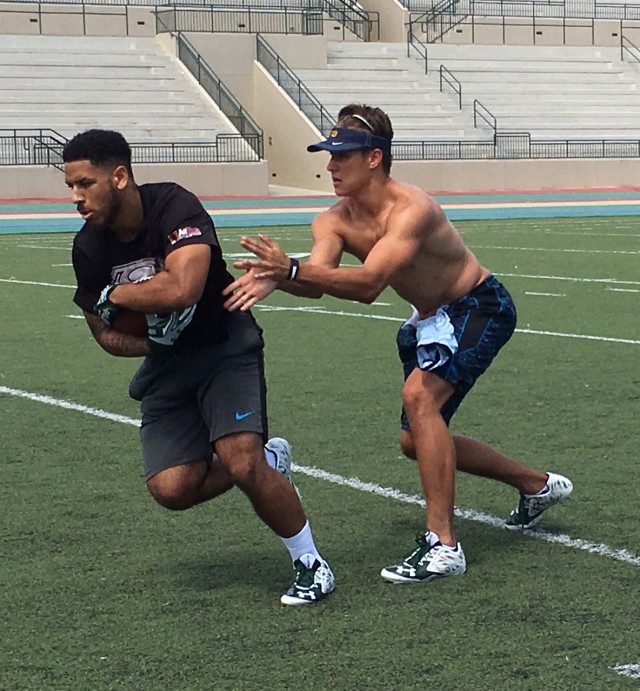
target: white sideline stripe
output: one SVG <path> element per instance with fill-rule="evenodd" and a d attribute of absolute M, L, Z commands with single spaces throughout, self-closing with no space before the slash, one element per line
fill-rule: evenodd
<path fill-rule="evenodd" d="M 616 292 L 636 293 L 640 293 L 640 289 L 630 289 L 616 288 L 608 287 L 604 289 L 606 290 Z"/>
<path fill-rule="evenodd" d="M 640 679 L 640 664 L 636 663 L 631 664 L 617 665 L 611 668 L 614 671 L 619 675 L 634 678 Z"/>
<path fill-rule="evenodd" d="M 555 229 L 546 229 L 539 226 L 531 226 L 537 232 L 541 232 L 542 234 L 557 235 L 575 236 L 579 237 L 590 236 L 601 238 L 618 237 L 631 238 L 640 237 L 640 234 L 632 233 L 602 233 L 574 231 L 559 231 Z M 508 229 L 496 227 L 488 228 L 474 229 L 470 232 L 476 235 L 482 232 L 501 234 L 526 234 L 530 237 L 530 228 L 526 228 L 522 230 L 516 229 Z M 464 235 L 464 229 L 458 232 Z"/>
<path fill-rule="evenodd" d="M 370 319 L 400 322 L 405 321 L 405 319 L 381 315 L 325 310 L 321 308 L 291 307 L 267 305 L 256 305 L 253 309 L 258 309 L 262 311 L 287 311 L 312 312 L 315 314 L 320 314 L 366 318 Z M 621 343 L 635 345 L 640 345 L 640 340 L 614 338 L 610 337 L 547 331 L 517 328 L 515 332 L 518 333 L 580 339 L 597 341 Z"/>
<path fill-rule="evenodd" d="M 74 285 L 57 284 L 51 283 L 30 281 L 20 280 L 12 278 L 8 279 L 1 279 L 0 277 L 0 282 L 8 283 L 12 283 L 26 285 L 31 285 L 48 287 L 52 287 L 69 288 L 74 289 L 77 287 Z"/>
<path fill-rule="evenodd" d="M 516 333 L 523 333 L 535 335 L 553 336 L 557 337 L 570 338 L 607 342 L 611 342 L 635 345 L 640 345 L 640 340 L 615 338 L 580 334 L 574 334 L 526 329 L 516 329 Z"/>
<path fill-rule="evenodd" d="M 570 277 L 543 275 L 530 275 L 511 273 L 497 272 L 497 277 L 507 277 L 524 278 L 540 280 L 553 280 L 574 282 L 597 283 L 609 283 L 629 285 L 640 285 L 640 281 L 628 281 L 611 278 L 605 278 L 599 279 Z"/>
<path fill-rule="evenodd" d="M 264 311 L 286 311 L 309 312 L 328 315 L 364 318 L 397 322 L 406 321 L 402 318 L 380 315 L 327 310 L 320 306 L 298 307 L 277 306 L 265 304 L 259 305 L 252 308 Z M 524 333 L 532 335 L 540 335 L 618 343 L 640 345 L 640 340 L 615 338 L 609 337 L 536 330 L 518 328 L 515 333 Z M 74 285 L 55 284 L 0 278 L 0 282 L 65 288 L 76 289 Z"/>
<path fill-rule="evenodd" d="M 631 250 L 627 251 L 623 250 L 593 250 L 585 249 L 563 248 L 546 248 L 524 247 L 502 246 L 467 245 L 471 248 L 476 249 L 511 250 L 522 251 L 556 252 L 579 253 L 610 254 L 635 255 L 640 254 L 640 251 L 635 251 Z"/>
<path fill-rule="evenodd" d="M 67 247 L 43 246 L 35 245 L 32 244 L 28 245 L 18 245 L 19 248 L 34 249 L 41 249 L 49 251 L 50 250 L 56 250 L 68 252 L 71 251 L 71 244 Z"/>
<path fill-rule="evenodd" d="M 93 415 L 93 416 L 139 427 L 140 421 L 122 415 L 110 413 L 98 409 L 36 393 L 28 392 L 23 390 L 0 386 L 0 393 L 4 393 L 10 395 L 66 409 Z"/>
<path fill-rule="evenodd" d="M 374 483 L 364 482 L 355 477 L 348 478 L 313 467 L 308 467 L 292 464 L 294 470 L 311 477 L 404 503 L 426 507 L 425 500 L 420 496 L 407 494 L 397 489 L 384 487 Z M 620 550 L 612 548 L 604 544 L 587 541 L 562 534 L 556 534 L 541 530 L 522 532 L 523 535 L 613 559 L 640 567 L 640 555 L 636 555 L 624 549 Z M 95 416 L 99 418 L 139 427 L 140 421 L 132 418 L 52 397 L 3 386 L 0 386 L 0 393 L 15 396 L 50 405 Z M 455 515 L 460 518 L 481 523 L 497 528 L 505 529 L 505 520 L 469 509 L 455 508 Z"/>
<path fill-rule="evenodd" d="M 537 296 L 562 297 L 566 297 L 566 294 L 552 293 L 545 292 L 541 292 L 525 291 L 524 295 Z"/>
<path fill-rule="evenodd" d="M 501 272 L 496 272 L 496 276 L 501 277 L 524 278 L 538 280 L 552 280 L 582 283 L 596 283 L 611 284 L 634 285 L 640 285 L 640 281 L 628 280 L 623 280 L 612 278 L 585 278 L 545 275 L 531 275 L 515 273 Z M 53 284 L 30 281 L 22 281 L 15 279 L 0 279 L 0 282 L 7 282 L 67 288 L 74 288 L 76 287 L 62 284 Z M 352 267 L 361 266 L 360 264 L 342 264 L 342 266 L 348 266 Z M 291 255 L 301 258 L 308 255 Z M 246 254 L 245 256 L 254 256 Z"/>

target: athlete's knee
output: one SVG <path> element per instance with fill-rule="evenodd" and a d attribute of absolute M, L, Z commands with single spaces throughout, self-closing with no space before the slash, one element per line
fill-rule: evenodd
<path fill-rule="evenodd" d="M 452 384 L 430 373 L 414 370 L 413 374 L 405 381 L 402 392 L 403 405 L 409 417 L 421 416 L 430 414 L 439 415 L 442 407 L 453 391 Z"/>
<path fill-rule="evenodd" d="M 215 451 L 221 463 L 236 485 L 243 489 L 253 486 L 261 472 L 267 468 L 261 436 L 256 433 L 239 433 L 221 438 L 216 442 Z"/>
<path fill-rule="evenodd" d="M 259 467 L 266 467 L 266 463 L 262 450 L 259 454 L 246 452 L 237 454 L 230 458 L 222 460 L 223 465 L 231 477 L 235 485 L 242 489 L 253 486 L 256 481 L 256 477 L 259 471 Z"/>
<path fill-rule="evenodd" d="M 417 413 L 424 414 L 430 411 L 438 412 L 439 408 L 431 391 L 423 385 L 415 381 L 407 380 L 403 386 L 402 395 L 403 406 L 409 417 Z"/>
<path fill-rule="evenodd" d="M 197 504 L 199 499 L 199 490 L 207 469 L 202 467 L 200 462 L 164 470 L 147 480 L 147 489 L 156 502 L 165 508 L 175 511 L 185 510 Z"/>

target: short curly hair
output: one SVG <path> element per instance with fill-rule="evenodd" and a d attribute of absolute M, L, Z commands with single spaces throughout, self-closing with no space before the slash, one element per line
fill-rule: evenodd
<path fill-rule="evenodd" d="M 82 160 L 88 160 L 91 164 L 99 167 L 123 165 L 132 176 L 131 155 L 131 148 L 123 135 L 116 131 L 97 129 L 90 129 L 76 135 L 66 143 L 63 149 L 62 156 L 64 163 Z"/>

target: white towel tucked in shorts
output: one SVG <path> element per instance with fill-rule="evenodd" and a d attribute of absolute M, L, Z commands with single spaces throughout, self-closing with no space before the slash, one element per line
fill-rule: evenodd
<path fill-rule="evenodd" d="M 454 335 L 454 328 L 445 309 L 441 307 L 437 310 L 436 314 L 426 319 L 417 321 L 416 325 L 417 339 L 417 357 L 418 365 L 421 370 L 433 370 L 445 364 L 458 351 L 458 343 Z"/>

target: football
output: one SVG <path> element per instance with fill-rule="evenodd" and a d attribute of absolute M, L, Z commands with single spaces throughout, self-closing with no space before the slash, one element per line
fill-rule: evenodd
<path fill-rule="evenodd" d="M 147 337 L 148 333 L 148 327 L 145 313 L 125 308 L 118 312 L 111 322 L 111 328 L 131 336 L 140 337 Z"/>

